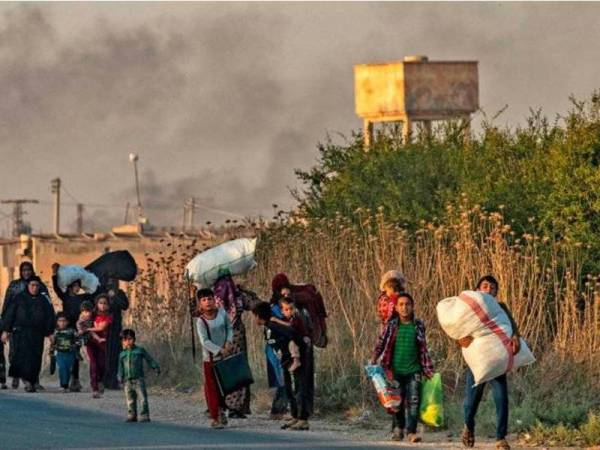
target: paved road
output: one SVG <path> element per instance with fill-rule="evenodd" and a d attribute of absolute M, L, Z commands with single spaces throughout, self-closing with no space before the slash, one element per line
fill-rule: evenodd
<path fill-rule="evenodd" d="M 275 432 L 270 430 L 244 429 L 213 430 L 204 426 L 192 426 L 161 422 L 126 424 L 119 415 L 73 407 L 58 403 L 38 394 L 29 395 L 20 393 L 13 394 L 5 391 L 0 397 L 0 446 L 1 450 L 26 449 L 202 449 L 229 449 L 343 449 L 350 448 L 373 449 L 391 448 L 388 443 L 351 442 L 342 436 L 337 437 L 317 432 Z M 394 444 L 395 449 L 402 448 Z"/>

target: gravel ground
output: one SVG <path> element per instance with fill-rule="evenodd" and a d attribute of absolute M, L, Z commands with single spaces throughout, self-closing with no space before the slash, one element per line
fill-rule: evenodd
<path fill-rule="evenodd" d="M 82 432 L 82 440 L 57 441 L 56 445 L 34 440 L 13 442 L 14 447 L 2 445 L 2 449 L 15 448 L 74 448 L 86 441 L 85 437 L 94 423 L 102 423 L 102 428 L 111 434 L 108 447 L 98 447 L 95 438 L 89 440 L 89 444 L 80 448 L 310 448 L 407 448 L 462 449 L 457 437 L 449 437 L 447 433 L 425 433 L 423 444 L 393 443 L 387 439 L 388 423 L 380 429 L 369 429 L 348 421 L 317 419 L 311 421 L 311 430 L 307 432 L 293 432 L 279 430 L 280 422 L 269 420 L 267 414 L 261 411 L 260 403 L 265 403 L 266 398 L 258 399 L 255 413 L 244 420 L 230 420 L 229 430 L 210 430 L 202 395 L 198 392 L 183 393 L 150 388 L 150 406 L 153 424 L 124 424 L 125 408 L 123 392 L 117 391 L 107 391 L 101 399 L 93 399 L 89 390 L 79 393 L 62 393 L 56 386 L 56 381 L 43 380 L 47 390 L 34 394 L 25 394 L 22 389 L 18 391 L 9 390 L 0 392 L 0 411 L 6 408 L 16 411 L 13 416 L 32 416 L 32 425 L 35 431 L 35 418 L 37 413 L 46 419 L 49 415 L 69 417 L 73 427 L 70 433 L 75 436 Z M 494 449 L 493 441 L 478 441 L 477 449 Z M 198 446 L 199 431 L 208 441 Z M 129 434 L 127 445 L 123 445 L 124 436 Z M 41 440 L 44 434 L 42 429 L 38 431 Z M 144 434 L 139 433 L 142 426 L 145 430 Z M 11 412 L 5 410 L 2 417 Z M 5 444 L 5 436 L 0 436 Z"/>

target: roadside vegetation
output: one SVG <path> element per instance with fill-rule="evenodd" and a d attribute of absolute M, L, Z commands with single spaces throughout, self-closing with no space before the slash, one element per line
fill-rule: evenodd
<path fill-rule="evenodd" d="M 409 280 L 408 287 L 415 297 L 417 314 L 424 319 L 436 368 L 443 375 L 448 429 L 460 431 L 464 365 L 459 348 L 438 327 L 434 309 L 439 300 L 471 287 L 482 274 L 493 273 L 500 282 L 500 296 L 508 303 L 538 362 L 510 376 L 511 430 L 518 432 L 523 444 L 591 446 L 600 444 L 600 226 L 600 99 L 596 94 L 587 102 L 574 101 L 571 112 L 551 123 L 536 112 L 524 127 L 511 130 L 485 123 L 480 134 L 465 141 L 459 124 L 447 124 L 430 136 L 418 133 L 407 146 L 392 133 L 381 133 L 369 153 L 363 152 L 361 135 L 355 135 L 345 146 L 328 142 L 320 147 L 321 157 L 315 169 L 297 173 L 305 183 L 305 190 L 295 192 L 301 207 L 293 214 L 277 211 L 271 220 L 231 226 L 230 237 L 258 235 L 257 268 L 239 281 L 268 300 L 272 275 L 283 270 L 296 282 L 307 281 L 319 286 L 329 310 L 329 348 L 317 352 L 317 397 L 315 403 L 321 415 L 344 413 L 355 418 L 366 411 L 379 411 L 372 388 L 363 371 L 378 330 L 375 308 L 379 275 L 392 268 L 400 268 Z M 199 244 L 186 245 L 177 239 L 165 240 L 162 255 L 148 255 L 148 268 L 132 286 L 134 301 L 132 319 L 167 369 L 163 382 L 195 387 L 202 381 L 199 369 L 191 363 L 188 288 L 182 274 L 186 262 L 205 247 Z M 259 389 L 266 387 L 263 334 L 252 323 L 248 314 L 250 357 Z M 478 433 L 485 435 L 493 430 L 495 417 L 490 397 L 478 413 Z"/>

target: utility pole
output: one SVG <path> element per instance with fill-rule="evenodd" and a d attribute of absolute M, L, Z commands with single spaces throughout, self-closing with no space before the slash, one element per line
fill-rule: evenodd
<path fill-rule="evenodd" d="M 195 197 L 191 197 L 189 200 L 189 225 L 190 231 L 193 231 L 194 227 L 195 216 L 196 208 L 196 201 Z"/>
<path fill-rule="evenodd" d="M 82 233 L 83 235 L 83 217 L 84 205 L 78 202 L 77 207 L 77 233 L 81 235 Z"/>
<path fill-rule="evenodd" d="M 54 195 L 54 205 L 53 230 L 55 235 L 60 235 L 60 195 L 61 181 L 60 177 L 55 179 L 51 180 L 51 191 Z"/>
<path fill-rule="evenodd" d="M 182 232 L 185 232 L 186 230 L 187 221 L 188 215 L 188 201 L 186 200 L 183 205 L 183 209 L 182 228 Z"/>
<path fill-rule="evenodd" d="M 130 204 L 129 202 L 126 202 L 125 213 L 124 218 L 123 225 L 127 225 L 128 223 L 129 212 Z"/>
<path fill-rule="evenodd" d="M 196 197 L 191 197 L 184 202 L 183 217 L 182 227 L 182 231 L 186 231 L 188 228 L 191 232 L 194 228 L 196 208 L 197 210 Z"/>
<path fill-rule="evenodd" d="M 143 211 L 141 201 L 139 182 L 138 172 L 138 168 L 137 164 L 140 157 L 135 153 L 130 153 L 129 158 L 130 162 L 133 164 L 134 168 L 135 183 L 137 200 L 138 223 L 144 223 L 143 216 Z"/>
<path fill-rule="evenodd" d="M 26 213 L 23 209 L 23 204 L 36 204 L 40 202 L 38 200 L 26 199 L 9 199 L 5 200 L 1 200 L 0 203 L 5 204 L 13 204 L 13 220 L 12 233 L 13 237 L 18 237 L 22 234 L 25 234 L 30 232 L 32 229 L 23 222 L 23 217 Z"/>

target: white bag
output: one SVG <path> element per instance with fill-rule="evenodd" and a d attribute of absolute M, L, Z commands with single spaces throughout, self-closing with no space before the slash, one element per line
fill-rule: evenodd
<path fill-rule="evenodd" d="M 257 239 L 242 238 L 226 242 L 203 252 L 194 257 L 186 266 L 186 274 L 190 277 L 191 281 L 197 284 L 201 287 L 211 287 L 216 281 L 220 270 L 228 270 L 232 276 L 239 275 L 243 275 L 256 266 L 256 262 L 254 258 Z"/>
<path fill-rule="evenodd" d="M 78 280 L 81 282 L 81 286 L 84 291 L 89 294 L 95 293 L 100 283 L 96 275 L 86 270 L 82 267 L 78 265 L 61 265 L 58 270 L 57 275 L 59 288 L 64 292 L 66 292 L 68 286 L 72 283 Z"/>
<path fill-rule="evenodd" d="M 512 328 L 509 318 L 496 299 L 488 294 L 472 291 L 464 291 L 458 296 L 445 299 L 439 302 L 436 309 L 439 323 L 444 331 L 454 340 L 469 336 L 474 338 L 472 343 L 466 348 L 462 348 L 462 353 L 467 364 L 473 373 L 476 385 L 493 379 L 516 368 L 533 363 L 535 359 L 524 340 L 520 338 L 520 351 L 514 356 L 510 346 L 510 338 L 512 334 Z"/>

